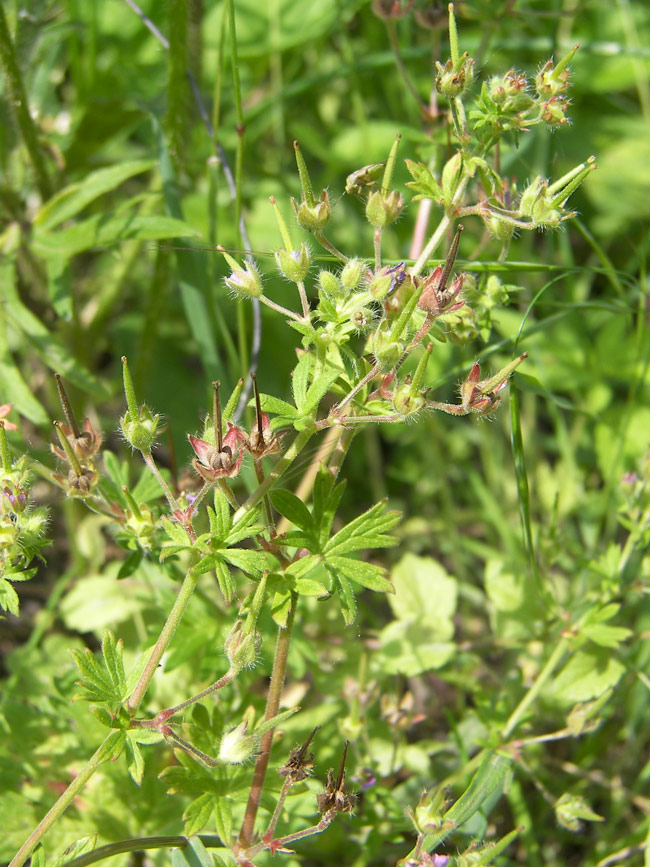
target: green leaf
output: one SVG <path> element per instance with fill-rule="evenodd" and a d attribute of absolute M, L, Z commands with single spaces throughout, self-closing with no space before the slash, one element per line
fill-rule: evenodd
<path fill-rule="evenodd" d="M 325 564 L 329 571 L 339 576 L 343 574 L 347 578 L 362 586 L 377 592 L 394 593 L 394 587 L 385 575 L 385 571 L 381 566 L 345 557 L 326 555 Z"/>
<path fill-rule="evenodd" d="M 285 574 L 292 576 L 297 579 L 301 579 L 320 564 L 322 563 L 322 556 L 318 554 L 312 554 L 298 559 L 294 561 L 286 567 Z"/>
<path fill-rule="evenodd" d="M 402 557 L 391 571 L 391 577 L 395 587 L 395 594 L 388 600 L 397 619 L 409 621 L 420 620 L 427 623 L 432 634 L 445 640 L 453 635 L 453 626 L 452 619 L 456 611 L 457 597 L 457 583 L 435 559 L 427 557 L 422 557 L 409 553 Z"/>
<path fill-rule="evenodd" d="M 227 798 L 217 798 L 215 805 L 215 821 L 217 833 L 225 847 L 229 847 L 232 841 L 233 823 L 232 810 L 230 802 Z"/>
<path fill-rule="evenodd" d="M 213 320 L 209 307 L 210 291 L 209 276 L 206 270 L 205 257 L 197 251 L 188 251 L 176 257 L 176 275 L 180 290 L 185 316 L 198 347 L 199 355 L 205 370 L 209 373 L 211 379 L 227 380 L 227 374 L 223 369 L 212 324 Z M 181 199 L 174 167 L 169 151 L 165 134 L 160 124 L 154 117 L 153 122 L 166 211 L 170 215 L 167 219 L 174 219 L 179 222 L 183 219 Z M 187 231 L 177 231 L 172 237 L 189 235 Z M 199 234 L 192 230 L 189 234 Z"/>
<path fill-rule="evenodd" d="M 281 416 L 288 419 L 293 419 L 298 415 L 296 407 L 285 401 L 271 395 L 264 394 L 260 394 L 260 399 L 262 410 L 268 412 Z M 254 406 L 254 400 L 252 399 L 248 405 Z"/>
<path fill-rule="evenodd" d="M 246 549 L 233 548 L 229 548 L 222 551 L 222 556 L 232 565 L 244 572 L 254 577 L 259 577 L 265 572 L 271 571 L 279 566 L 276 558 L 269 552 Z"/>
<path fill-rule="evenodd" d="M 300 407 L 300 412 L 305 415 L 310 415 L 316 411 L 321 401 L 341 374 L 340 370 L 329 368 L 320 374 L 311 384 Z"/>
<path fill-rule="evenodd" d="M 95 834 L 80 838 L 66 848 L 58 857 L 54 858 L 48 867 L 61 867 L 70 861 L 94 850 L 96 845 L 97 834 Z"/>
<path fill-rule="evenodd" d="M 306 397 L 312 358 L 309 353 L 304 353 L 300 358 L 292 374 L 292 392 L 297 409 L 297 415 L 304 415 L 303 407 Z"/>
<path fill-rule="evenodd" d="M 156 163 L 150 160 L 140 160 L 122 162 L 118 164 L 91 172 L 81 182 L 67 185 L 41 206 L 34 219 L 33 223 L 36 228 L 42 230 L 50 230 L 66 220 L 74 216 L 98 197 L 114 189 L 129 178 L 154 168 Z"/>
<path fill-rule="evenodd" d="M 19 614 L 19 598 L 16 592 L 9 582 L 3 578 L 0 578 L 0 608 L 16 616 Z"/>
<path fill-rule="evenodd" d="M 46 859 L 45 850 L 40 842 L 31 857 L 30 867 L 45 867 L 46 863 Z"/>
<path fill-rule="evenodd" d="M 496 751 L 489 750 L 485 755 L 478 769 L 472 778 L 468 787 L 458 800 L 446 812 L 443 817 L 446 826 L 441 830 L 425 837 L 423 849 L 428 852 L 432 852 L 437 845 L 448 837 L 453 831 L 461 826 L 479 811 L 487 803 L 491 802 L 500 795 L 504 788 L 511 771 L 512 761 L 510 757 Z"/>
<path fill-rule="evenodd" d="M 339 591 L 337 595 L 342 614 L 346 625 L 353 623 L 356 616 L 357 609 L 355 596 L 347 579 L 342 572 L 331 569 L 327 563 L 325 565 Z"/>
<path fill-rule="evenodd" d="M 325 547 L 326 555 L 334 554 L 341 555 L 349 552 L 372 548 L 389 547 L 396 545 L 397 541 L 394 537 L 384 534 L 400 521 L 400 513 L 396 511 L 385 512 L 386 506 L 385 502 L 380 502 L 369 509 L 348 524 L 332 537 Z"/>
<path fill-rule="evenodd" d="M 284 489 L 277 489 L 270 492 L 270 496 L 274 506 L 280 514 L 309 534 L 314 534 L 314 522 L 311 514 L 302 501 L 294 494 Z"/>
<path fill-rule="evenodd" d="M 183 819 L 185 823 L 184 832 L 185 836 L 192 836 L 202 830 L 211 819 L 213 810 L 218 799 L 214 793 L 203 793 L 188 805 L 183 814 Z"/>
<path fill-rule="evenodd" d="M 334 487 L 334 479 L 327 466 L 321 464 L 316 476 L 313 493 L 313 518 L 318 530 L 321 549 L 325 547 L 331 533 L 333 522 L 337 509 L 346 486 L 345 481 Z"/>
<path fill-rule="evenodd" d="M 271 611 L 272 617 L 275 623 L 282 628 L 286 628 L 289 613 L 291 609 L 292 594 L 288 591 L 277 591 L 274 595 L 271 606 Z"/>
<path fill-rule="evenodd" d="M 161 520 L 163 527 L 169 538 L 179 546 L 182 547 L 191 547 L 191 542 L 186 531 L 179 523 L 172 521 L 164 515 Z"/>
<path fill-rule="evenodd" d="M 312 579 L 306 578 L 300 578 L 295 581 L 294 586 L 295 592 L 302 596 L 314 596 L 320 598 L 322 598 L 330 595 L 326 587 L 321 583 Z"/>
<path fill-rule="evenodd" d="M 101 701 L 108 702 L 114 705 L 122 702 L 126 696 L 126 681 L 122 657 L 123 651 L 123 644 L 121 639 L 116 642 L 113 633 L 107 630 L 104 635 L 102 645 L 103 665 L 87 647 L 83 651 L 71 648 L 70 653 L 82 677 L 77 683 L 82 687 L 82 692 L 76 694 L 73 700 Z"/>
<path fill-rule="evenodd" d="M 552 685 L 551 696 L 562 703 L 573 704 L 590 700 L 598 697 L 611 687 L 615 686 L 625 672 L 625 667 L 611 652 L 599 647 L 589 647 L 588 649 L 577 651 L 555 678 Z"/>
<path fill-rule="evenodd" d="M 445 640 L 438 631 L 432 630 L 431 625 L 423 620 L 396 620 L 386 626 L 380 633 L 381 651 L 378 661 L 385 672 L 392 675 L 398 674 L 411 677 L 441 668 L 453 658 L 457 651 L 456 645 L 450 640 Z M 449 639 L 453 633 L 453 623 L 449 622 Z"/>
<path fill-rule="evenodd" d="M 126 758 L 128 771 L 134 782 L 139 786 L 141 785 L 144 773 L 144 759 L 138 743 L 134 739 L 131 732 L 129 730 L 125 744 Z"/>
<path fill-rule="evenodd" d="M 611 626 L 603 624 L 591 624 L 582 628 L 581 635 L 587 638 L 599 646 L 610 648 L 616 648 L 623 642 L 629 638 L 634 634 L 632 630 L 622 627 Z"/>
<path fill-rule="evenodd" d="M 53 336 L 39 319 L 22 303 L 12 280 L 3 284 L 3 310 L 18 332 L 23 334 L 29 342 L 30 349 L 34 351 L 48 368 L 59 373 L 66 379 L 93 396 L 94 399 L 107 397 L 108 393 L 104 386 L 64 348 L 58 337 Z"/>
<path fill-rule="evenodd" d="M 44 258 L 70 258 L 92 248 L 112 246 L 128 240 L 156 240 L 180 237 L 199 236 L 199 232 L 181 220 L 162 215 L 97 214 L 68 228 L 54 232 L 36 231 L 32 239 L 32 246 L 35 253 Z"/>
<path fill-rule="evenodd" d="M 208 512 L 210 517 L 210 528 L 212 533 L 220 540 L 226 538 L 232 527 L 231 508 L 225 495 L 219 488 L 215 488 L 214 495 L 214 510 L 208 508 Z"/>
<path fill-rule="evenodd" d="M 108 736 L 103 745 L 100 758 L 100 762 L 112 761 L 116 761 L 121 755 L 124 750 L 126 742 L 126 732 L 121 729 Z"/>
<path fill-rule="evenodd" d="M 444 200 L 443 193 L 438 183 L 426 165 L 405 159 L 406 166 L 413 180 L 406 183 L 406 186 L 415 192 L 414 200 L 428 198 L 440 203 Z"/>
<path fill-rule="evenodd" d="M 126 681 L 123 660 L 123 642 L 121 638 L 116 642 L 114 634 L 109 630 L 105 631 L 102 643 L 102 652 L 105 664 L 115 690 L 122 698 L 126 685 Z"/>
<path fill-rule="evenodd" d="M 232 601 L 234 594 L 234 582 L 229 569 L 221 560 L 217 560 L 214 566 L 216 575 L 220 590 L 226 602 L 229 603 Z"/>
<path fill-rule="evenodd" d="M 46 260 L 46 267 L 48 282 L 48 293 L 54 309 L 58 316 L 68 322 L 72 321 L 73 313 L 72 284 L 69 261 L 62 257 L 53 257 Z"/>

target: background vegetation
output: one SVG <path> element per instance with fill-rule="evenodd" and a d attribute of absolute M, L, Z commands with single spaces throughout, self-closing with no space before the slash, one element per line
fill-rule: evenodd
<path fill-rule="evenodd" d="M 580 636 L 524 717 L 516 772 L 503 797 L 448 844 L 451 856 L 479 837 L 494 839 L 522 826 L 499 864 L 650 864 L 648 585 L 650 417 L 647 254 L 650 237 L 650 12 L 644 3 L 475 2 L 457 8 L 462 48 L 476 58 L 479 78 L 514 68 L 534 74 L 541 61 L 581 43 L 572 65 L 571 126 L 553 133 L 539 126 L 500 158 L 503 175 L 558 177 L 593 153 L 599 166 L 571 202 L 580 215 L 560 231 L 515 237 L 507 265 L 477 219 L 466 218 L 458 266 L 480 276 L 497 275 L 510 290 L 509 301 L 465 341 L 437 344 L 425 380 L 447 401 L 475 359 L 495 370 L 521 350 L 530 355 L 517 380 L 521 438 L 512 447 L 511 416 L 503 407 L 489 423 L 439 414 L 363 432 L 346 460 L 343 518 L 351 519 L 382 496 L 404 512 L 399 547 L 374 558 L 419 584 L 418 617 L 399 637 L 385 630 L 408 617 L 392 600 L 364 593 L 355 625 L 346 628 L 335 609 L 314 602 L 309 622 L 291 648 L 288 704 L 301 704 L 274 756 L 276 766 L 315 725 L 323 726 L 314 748 L 320 780 L 350 738 L 349 779 L 358 791 L 373 777 L 352 820 L 339 818 L 326 834 L 298 845 L 294 863 L 394 864 L 414 843 L 406 806 L 415 807 L 423 789 L 443 782 L 456 797 L 467 784 L 478 747 L 493 741 L 566 635 Z M 116 433 L 123 404 L 120 357 L 130 358 L 138 395 L 167 419 L 169 436 L 159 460 L 181 473 L 191 457 L 186 438 L 210 407 L 210 382 L 221 379 L 227 390 L 250 369 L 251 307 L 229 301 L 221 256 L 165 249 L 189 242 L 242 250 L 239 211 L 273 298 L 291 297 L 265 253 L 279 245 L 270 194 L 289 218 L 288 198 L 300 195 L 292 141 L 299 140 L 317 190 L 326 187 L 336 204 L 329 238 L 348 254 L 372 256 L 372 237 L 358 200 L 343 193 L 347 173 L 385 158 L 397 131 L 402 133 L 401 156 L 441 166 L 451 153 L 444 115 L 436 116 L 432 61 L 448 57 L 446 11 L 417 4 L 405 16 L 382 20 L 368 2 L 237 0 L 236 19 L 244 128 L 233 93 L 231 41 L 222 25 L 223 4 L 213 1 L 141 3 L 171 45 L 165 50 L 125 1 L 29 0 L 1 4 L 21 76 L 6 75 L 0 97 L 0 403 L 12 403 L 10 442 L 14 454 L 30 450 L 37 503 L 50 506 L 49 547 L 33 581 L 17 586 L 22 609 L 0 623 L 4 671 L 0 756 L 0 859 L 9 859 L 102 737 L 86 706 L 70 703 L 77 675 L 66 648 L 97 648 L 107 626 L 123 638 L 130 660 L 154 641 L 176 590 L 158 563 L 123 549 L 97 516 L 49 485 L 51 420 L 60 416 L 53 371 L 64 376 L 79 414 L 96 420 L 108 446 L 129 463 L 131 484 L 142 471 Z M 97 829 L 98 843 L 183 831 L 183 811 L 198 791 L 178 773 L 171 786 L 157 775 L 173 761 L 169 748 L 151 747 L 140 791 L 119 762 L 101 772 L 47 838 L 48 854 Z M 150 699 L 153 707 L 167 706 L 200 689 L 223 669 L 223 641 L 234 615 L 207 583 L 188 612 Z M 281 319 L 263 310 L 259 378 L 263 392 L 289 400 L 294 354 Z M 249 703 L 261 708 L 273 648 L 270 618 L 259 663 L 209 715 L 238 718 Z M 417 204 L 386 235 L 386 253 L 395 262 L 408 260 Z M 313 796 L 288 807 L 296 828 L 312 822 Z M 215 135 L 207 132 L 186 74 L 187 65 L 198 84 Z M 421 102 L 434 107 L 425 118 L 399 73 L 395 45 Z M 216 143 L 241 182 L 233 201 Z M 162 866 L 170 855 L 158 849 L 148 856 Z M 245 469 L 242 485 L 254 486 L 253 468 Z M 409 180 L 400 159 L 396 180 Z"/>

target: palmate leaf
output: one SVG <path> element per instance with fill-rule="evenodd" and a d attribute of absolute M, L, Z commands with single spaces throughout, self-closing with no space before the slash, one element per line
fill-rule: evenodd
<path fill-rule="evenodd" d="M 75 649 L 69 650 L 74 661 L 81 674 L 81 678 L 77 683 L 83 690 L 74 696 L 73 700 L 101 701 L 119 705 L 127 696 L 127 685 L 123 661 L 123 640 L 116 641 L 115 637 L 111 631 L 107 629 L 102 642 L 102 662 L 87 648 L 82 651 Z"/>

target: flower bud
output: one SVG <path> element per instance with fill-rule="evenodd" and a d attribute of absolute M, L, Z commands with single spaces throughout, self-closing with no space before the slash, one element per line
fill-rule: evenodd
<path fill-rule="evenodd" d="M 514 234 L 516 227 L 514 221 L 489 210 L 481 215 L 484 223 L 493 238 L 504 243 L 510 241 Z"/>
<path fill-rule="evenodd" d="M 407 382 L 399 386 L 395 390 L 393 398 L 393 406 L 396 411 L 404 416 L 412 415 L 418 412 L 425 404 L 425 400 L 420 393 L 414 393 L 410 383 Z"/>
<path fill-rule="evenodd" d="M 555 803 L 554 807 L 557 821 L 560 826 L 570 831 L 576 832 L 580 830 L 581 824 L 580 820 L 604 822 L 603 817 L 594 812 L 582 796 L 572 794 L 567 792 L 560 797 Z"/>
<path fill-rule="evenodd" d="M 379 329 L 370 336 L 369 347 L 374 355 L 377 362 L 384 368 L 391 368 L 398 362 L 402 355 L 404 350 L 404 344 L 399 341 L 393 339 L 389 331 Z"/>
<path fill-rule="evenodd" d="M 454 64 L 450 58 L 443 67 L 440 62 L 436 61 L 438 72 L 436 79 L 436 88 L 438 92 L 449 99 L 458 97 L 470 87 L 474 78 L 474 60 L 465 52 Z"/>
<path fill-rule="evenodd" d="M 522 110 L 533 102 L 527 94 L 528 81 L 525 74 L 516 72 L 512 69 L 502 76 L 493 76 L 488 83 L 488 91 L 491 98 L 497 105 L 516 111 Z"/>
<path fill-rule="evenodd" d="M 442 788 L 437 788 L 429 792 L 424 792 L 415 810 L 411 815 L 413 822 L 418 833 L 423 834 L 432 833 L 442 828 L 445 822 L 443 815 L 448 805 L 448 801 Z"/>
<path fill-rule="evenodd" d="M 400 192 L 394 190 L 384 196 L 381 191 L 376 190 L 369 195 L 366 207 L 366 216 L 371 225 L 376 228 L 383 228 L 389 225 L 397 219 L 404 207 L 404 202 L 403 197 Z"/>
<path fill-rule="evenodd" d="M 568 100 L 562 96 L 553 96 L 540 106 L 540 115 L 545 124 L 551 127 L 556 127 L 568 125 L 571 121 L 566 115 L 569 104 Z"/>
<path fill-rule="evenodd" d="M 310 205 L 303 199 L 299 206 L 293 197 L 291 200 L 296 216 L 298 224 L 307 231 L 316 232 L 322 231 L 329 221 L 331 217 L 331 207 L 327 191 L 323 189 L 319 200 L 312 205 Z"/>
<path fill-rule="evenodd" d="M 240 620 L 235 623 L 224 644 L 224 651 L 232 669 L 238 672 L 247 667 L 254 667 L 261 644 L 261 636 L 256 629 L 248 633 L 243 633 L 244 622 Z"/>
<path fill-rule="evenodd" d="M 306 244 L 302 243 L 299 250 L 295 250 L 289 251 L 282 249 L 275 253 L 275 260 L 278 268 L 284 277 L 295 283 L 299 283 L 303 282 L 309 271 L 311 263 L 311 258 L 309 250 Z"/>
<path fill-rule="evenodd" d="M 222 761 L 228 764 L 242 764 L 252 757 L 257 750 L 259 738 L 254 735 L 247 735 L 248 722 L 244 721 L 234 728 L 224 734 L 221 740 L 218 754 L 218 758 Z"/>
<path fill-rule="evenodd" d="M 243 298 L 260 298 L 263 293 L 263 289 L 260 274 L 256 267 L 247 261 L 243 268 L 239 267 L 235 267 L 229 277 L 224 278 L 225 285 L 237 296 Z"/>
<path fill-rule="evenodd" d="M 344 294 L 344 288 L 336 275 L 329 271 L 325 270 L 320 270 L 318 277 L 318 281 L 321 291 L 326 295 L 332 297 L 336 297 Z"/>
<path fill-rule="evenodd" d="M 364 268 L 365 263 L 361 260 L 357 259 L 351 259 L 346 264 L 341 271 L 340 278 L 342 284 L 347 291 L 352 291 L 357 288 L 360 282 Z"/>
<path fill-rule="evenodd" d="M 566 93 L 569 87 L 570 73 L 569 63 L 573 58 L 577 51 L 579 46 L 575 45 L 556 66 L 551 58 L 540 69 L 535 79 L 535 87 L 539 96 L 546 98 L 555 96 Z"/>
<path fill-rule="evenodd" d="M 383 300 L 392 288 L 394 288 L 396 277 L 394 268 L 386 266 L 377 271 L 372 275 L 368 284 L 368 290 L 372 297 L 379 301 Z"/>
<path fill-rule="evenodd" d="M 131 412 L 127 410 L 125 414 L 120 420 L 120 428 L 125 439 L 134 449 L 146 453 L 150 452 L 154 444 L 158 425 L 160 420 L 160 416 L 152 413 L 146 405 L 142 405 L 139 409 L 139 416 L 134 418 Z"/>

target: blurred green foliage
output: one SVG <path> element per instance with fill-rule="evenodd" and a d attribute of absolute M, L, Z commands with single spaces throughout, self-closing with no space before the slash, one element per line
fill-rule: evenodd
<path fill-rule="evenodd" d="M 412 425 L 369 429 L 360 436 L 347 460 L 343 515 L 353 517 L 381 496 L 405 513 L 398 550 L 381 555 L 399 591 L 389 602 L 363 594 L 356 623 L 346 629 L 334 609 L 306 599 L 308 618 L 291 647 L 288 704 L 302 704 L 273 755 L 277 766 L 315 724 L 324 727 L 314 748 L 319 779 L 339 759 L 341 740 L 352 739 L 349 779 L 357 790 L 373 777 L 351 822 L 340 818 L 325 834 L 295 845 L 304 863 L 394 864 L 415 842 L 405 808 L 416 805 L 423 789 L 444 783 L 457 798 L 469 782 L 478 748 L 496 745 L 512 713 L 568 630 L 572 651 L 543 686 L 516 736 L 549 739 L 521 747 L 504 797 L 476 813 L 445 850 L 454 856 L 475 839 L 498 839 L 520 824 L 524 829 L 496 863 L 528 865 L 646 863 L 650 855 L 650 810 L 647 792 L 650 706 L 648 512 L 650 417 L 647 253 L 650 239 L 650 12 L 645 3 L 477 2 L 457 8 L 461 47 L 475 57 L 479 80 L 512 67 L 533 74 L 542 61 L 581 43 L 572 65 L 571 127 L 552 133 L 540 127 L 501 155 L 501 172 L 515 179 L 538 174 L 555 179 L 593 153 L 600 166 L 572 201 L 580 216 L 555 233 L 514 238 L 508 264 L 496 262 L 499 249 L 476 220 L 466 219 L 458 265 L 483 280 L 491 273 L 513 288 L 509 307 L 494 309 L 490 339 L 436 345 L 425 380 L 448 400 L 474 359 L 495 370 L 516 351 L 529 352 L 512 417 L 522 432 L 513 454 L 509 413 L 503 408 L 491 424 L 437 414 Z M 234 203 L 214 146 L 218 140 L 234 170 L 238 131 L 221 2 L 142 3 L 145 12 L 172 43 L 168 53 L 124 1 L 8 0 L 3 5 L 43 169 L 35 169 L 8 71 L 0 99 L 0 402 L 12 404 L 22 430 L 7 435 L 16 455 L 28 444 L 35 479 L 48 477 L 50 420 L 59 414 L 52 371 L 65 377 L 80 415 L 96 417 L 110 447 L 128 457 L 118 438 L 121 356 L 129 356 L 138 393 L 167 420 L 169 436 L 160 461 L 185 466 L 191 454 L 184 434 L 196 430 L 208 409 L 212 379 L 231 387 L 249 368 L 251 309 L 228 299 L 221 258 L 206 252 L 171 251 L 160 245 L 243 249 Z M 292 140 L 299 140 L 317 190 L 327 188 L 336 203 L 330 237 L 345 253 L 371 256 L 372 238 L 359 201 L 343 194 L 346 174 L 385 157 L 398 130 L 402 135 L 401 156 L 441 166 L 452 152 L 441 115 L 424 118 L 397 71 L 390 30 L 421 101 L 431 104 L 435 60 L 448 57 L 445 13 L 420 4 L 386 26 L 367 2 L 246 2 L 235 4 L 244 121 L 241 201 L 248 234 L 275 299 L 290 297 L 265 254 L 279 243 L 269 195 L 290 219 L 289 196 L 300 196 Z M 99 742 L 101 726 L 72 698 L 76 675 L 66 648 L 97 648 L 107 626 L 123 637 L 128 664 L 154 641 L 177 590 L 160 564 L 143 558 L 135 574 L 117 582 L 124 556 L 101 519 L 39 482 L 34 497 L 51 508 L 51 548 L 37 578 L 18 587 L 23 614 L 0 623 L 6 679 L 0 706 L 1 858 L 8 860 Z M 48 854 L 95 830 L 101 843 L 148 835 L 184 833 L 183 810 L 215 782 L 176 771 L 171 795 L 157 775 L 172 762 L 171 750 L 150 746 L 140 790 L 117 763 L 102 770 L 46 839 Z M 152 707 L 168 707 L 212 680 L 224 669 L 223 643 L 234 616 L 208 583 L 193 599 L 149 698 Z M 259 664 L 216 704 L 187 713 L 185 727 L 209 753 L 225 722 L 262 702 L 273 647 L 268 641 Z M 263 310 L 259 380 L 264 392 L 289 400 L 294 353 L 283 324 Z M 407 261 L 417 205 L 385 234 L 392 262 Z M 316 781 L 286 808 L 294 830 L 312 823 Z M 205 131 L 180 57 L 186 57 L 215 128 L 215 141 Z M 232 794 L 234 815 L 240 817 L 251 770 L 244 765 Z M 156 865 L 169 863 L 165 850 L 154 850 Z M 409 179 L 401 160 L 396 180 Z"/>

